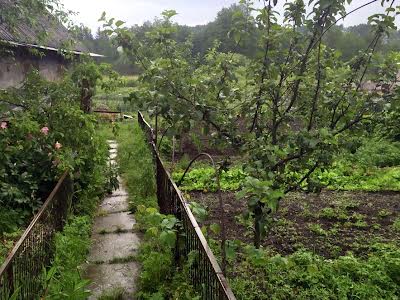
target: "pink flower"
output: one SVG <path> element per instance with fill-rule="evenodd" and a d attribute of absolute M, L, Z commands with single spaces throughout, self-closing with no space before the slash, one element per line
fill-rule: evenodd
<path fill-rule="evenodd" d="M 44 127 L 40 130 L 41 132 L 42 133 L 45 135 L 48 135 L 49 129 L 48 127 Z"/>
<path fill-rule="evenodd" d="M 1 122 L 0 128 L 3 129 L 7 129 L 8 125 L 7 126 L 7 122 Z"/>
<path fill-rule="evenodd" d="M 59 150 L 62 146 L 61 143 L 60 143 L 57 141 L 54 146 L 55 148 L 55 149 Z"/>

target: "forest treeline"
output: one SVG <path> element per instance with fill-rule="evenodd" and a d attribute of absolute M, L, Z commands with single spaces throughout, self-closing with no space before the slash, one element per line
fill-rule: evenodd
<path fill-rule="evenodd" d="M 175 35 L 174 39 L 179 42 L 191 42 L 193 55 L 202 57 L 218 40 L 220 52 L 232 52 L 237 53 L 253 58 L 258 54 L 257 43 L 260 33 L 257 28 L 255 20 L 249 22 L 251 15 L 244 6 L 235 4 L 227 8 L 223 8 L 217 15 L 215 20 L 205 25 L 190 26 L 184 25 L 178 25 L 178 29 Z M 333 26 L 324 36 L 323 40 L 326 45 L 331 48 L 339 51 L 342 60 L 347 61 L 356 56 L 359 51 L 364 51 L 374 38 L 373 27 L 367 24 L 359 24 L 359 25 L 347 27 L 340 25 Z M 91 52 L 99 53 L 106 56 L 106 61 L 114 66 L 114 69 L 122 74 L 129 74 L 136 73 L 140 71 L 137 66 L 133 65 L 117 50 L 108 34 L 104 32 L 99 27 L 96 33 L 92 33 L 90 28 L 81 25 L 74 28 L 76 36 Z M 377 46 L 377 54 L 384 54 L 393 51 L 400 51 L 400 31 L 391 32 L 391 36 L 381 40 Z M 144 39 L 145 35 L 162 21 L 156 18 L 155 20 L 146 22 L 142 25 L 131 26 L 130 30 L 138 37 Z M 235 41 L 233 29 L 235 23 L 246 22 L 248 25 L 246 38 L 242 40 L 239 44 Z"/>

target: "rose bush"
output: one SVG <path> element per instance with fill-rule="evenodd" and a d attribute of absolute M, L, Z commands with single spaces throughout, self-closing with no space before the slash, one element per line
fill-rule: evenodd
<path fill-rule="evenodd" d="M 3 233 L 12 232 L 18 228 L 27 224 L 32 216 L 41 206 L 62 173 L 68 169 L 74 180 L 74 211 L 87 212 L 94 206 L 93 199 L 102 194 L 106 188 L 107 161 L 108 147 L 105 140 L 96 134 L 96 120 L 93 116 L 85 114 L 79 108 L 78 88 L 67 78 L 59 83 L 52 83 L 44 81 L 36 74 L 31 74 L 21 89 L 8 91 L 0 94 L 0 100 L 5 99 L 24 109 L 7 112 L 7 120 L 0 123 L 0 237 Z"/>

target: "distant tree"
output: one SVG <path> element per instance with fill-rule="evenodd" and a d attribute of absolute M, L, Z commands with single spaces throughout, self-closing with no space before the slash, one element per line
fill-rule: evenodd
<path fill-rule="evenodd" d="M 78 25 L 80 26 L 77 25 L 72 28 L 71 31 L 73 31 L 74 35 L 74 37 L 80 41 L 91 42 L 93 42 L 94 38 L 93 36 L 90 28 L 82 24 Z"/>
<path fill-rule="evenodd" d="M 193 37 L 194 41 L 194 53 L 199 53 L 204 56 L 208 49 L 212 48 L 216 40 L 220 42 L 218 49 L 222 52 L 234 52 L 254 57 L 257 38 L 257 31 L 255 21 L 251 14 L 250 8 L 243 4 L 234 4 L 227 8 L 223 8 L 217 15 L 216 19 L 205 26 L 199 26 L 197 27 Z M 246 30 L 247 34 L 242 36 L 241 42 L 238 46 L 238 41 L 235 39 L 233 30 L 238 23 L 244 24 L 243 29 Z"/>

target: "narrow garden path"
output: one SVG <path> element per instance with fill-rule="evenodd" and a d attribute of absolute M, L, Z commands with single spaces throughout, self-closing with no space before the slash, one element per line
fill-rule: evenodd
<path fill-rule="evenodd" d="M 93 227 L 91 239 L 92 243 L 88 259 L 88 264 L 85 269 L 86 278 L 92 281 L 89 288 L 92 292 L 92 296 L 88 299 L 97 299 L 105 295 L 127 299 L 132 299 L 135 291 L 135 284 L 138 274 L 139 267 L 135 260 L 135 255 L 140 243 L 139 237 L 133 231 L 135 220 L 133 216 L 128 210 L 128 194 L 122 185 L 121 179 L 119 179 L 120 184 L 120 188 L 104 199 L 100 207 Z M 108 141 L 110 146 L 110 164 L 116 164 L 117 148 L 117 143 L 114 141 Z"/>

